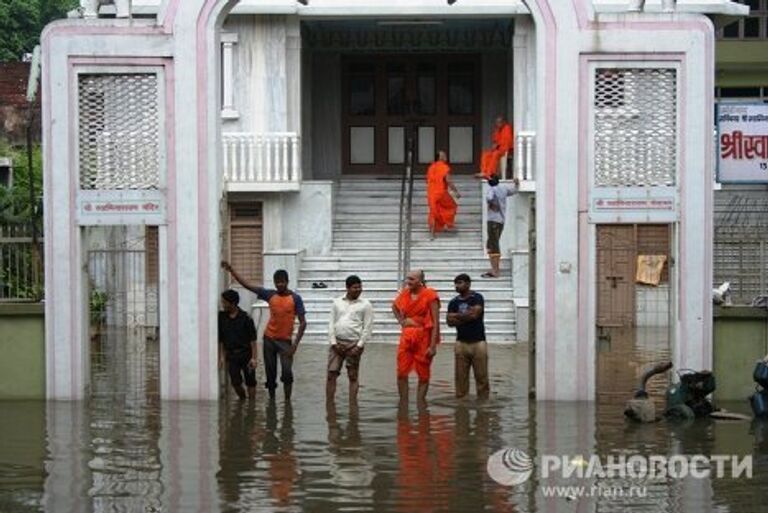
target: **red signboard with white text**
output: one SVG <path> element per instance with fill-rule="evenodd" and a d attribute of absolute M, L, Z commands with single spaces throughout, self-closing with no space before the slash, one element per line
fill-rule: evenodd
<path fill-rule="evenodd" d="M 721 183 L 768 183 L 768 104 L 758 103 L 720 103 L 717 107 L 718 141 L 718 164 L 717 181 Z"/>

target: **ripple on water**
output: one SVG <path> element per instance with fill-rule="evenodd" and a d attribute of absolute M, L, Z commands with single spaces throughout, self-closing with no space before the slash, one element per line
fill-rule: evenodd
<path fill-rule="evenodd" d="M 484 403 L 453 398 L 453 358 L 451 344 L 441 346 L 433 366 L 428 408 L 398 408 L 395 378 L 395 345 L 370 345 L 362 361 L 360 399 L 356 405 L 348 404 L 346 376 L 341 375 L 335 407 L 325 407 L 324 392 L 326 350 L 323 346 L 303 345 L 296 358 L 296 382 L 292 403 L 266 401 L 262 388 L 255 402 L 159 402 L 157 347 L 141 351 L 110 350 L 109 344 L 101 344 L 94 369 L 92 398 L 80 403 L 3 403 L 0 429 L 0 512 L 76 512 L 89 511 L 148 512 L 204 511 L 209 512 L 316 512 L 549 511 L 684 512 L 710 510 L 741 512 L 761 511 L 768 478 L 768 427 L 764 424 L 699 422 L 683 425 L 629 425 L 616 412 L 622 405 L 595 403 L 529 403 L 527 346 L 491 346 L 491 399 Z M 543 498 L 541 485 L 553 484 L 536 473 L 527 483 L 510 489 L 494 483 L 485 472 L 488 455 L 507 447 L 519 448 L 534 458 L 552 455 L 752 454 L 756 457 L 753 479 L 727 480 L 599 480 L 600 486 L 647 486 L 643 497 L 600 497 L 588 499 Z"/>

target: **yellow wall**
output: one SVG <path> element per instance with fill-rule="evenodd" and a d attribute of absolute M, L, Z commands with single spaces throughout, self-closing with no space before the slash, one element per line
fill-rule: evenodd
<path fill-rule="evenodd" d="M 716 45 L 716 86 L 727 87 L 768 86 L 768 41 L 737 41 L 730 40 L 726 41 L 718 41 Z"/>

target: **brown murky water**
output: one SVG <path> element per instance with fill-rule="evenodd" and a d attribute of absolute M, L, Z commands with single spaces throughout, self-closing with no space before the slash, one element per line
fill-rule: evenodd
<path fill-rule="evenodd" d="M 583 403 L 530 403 L 527 399 L 527 354 L 525 345 L 491 347 L 492 398 L 487 404 L 459 403 L 452 398 L 452 345 L 441 346 L 433 370 L 434 378 L 428 410 L 398 411 L 394 387 L 394 345 L 372 345 L 366 349 L 361 372 L 363 383 L 357 407 L 348 405 L 345 376 L 341 378 L 336 408 L 326 408 L 323 393 L 326 347 L 304 345 L 297 356 L 293 403 L 268 403 L 262 390 L 254 403 L 227 400 L 220 403 L 162 402 L 157 399 L 156 352 L 140 350 L 138 343 L 94 353 L 93 399 L 80 403 L 0 402 L 0 512 L 334 512 L 339 511 L 406 512 L 459 511 L 540 512 L 661 512 L 768 512 L 768 423 L 698 421 L 686 424 L 627 425 L 621 416 L 621 404 L 612 406 Z M 500 486 L 487 476 L 487 456 L 505 447 L 519 448 L 535 458 L 545 455 L 584 455 L 717 454 L 754 455 L 753 478 L 615 479 L 542 479 L 538 471 L 524 484 L 511 487 Z M 557 484 L 646 488 L 643 497 L 608 495 L 585 497 L 544 497 L 546 486 Z M 747 412 L 747 403 L 727 407 Z"/>

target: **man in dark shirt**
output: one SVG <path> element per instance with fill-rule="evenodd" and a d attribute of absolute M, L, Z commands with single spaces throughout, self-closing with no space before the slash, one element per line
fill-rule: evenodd
<path fill-rule="evenodd" d="M 242 385 L 244 380 L 248 390 L 248 395 L 251 399 L 255 398 L 256 386 L 255 369 L 257 362 L 256 342 L 257 336 L 253 320 L 246 312 L 239 308 L 239 295 L 236 291 L 229 289 L 222 293 L 222 304 L 224 311 L 219 312 L 218 326 L 219 352 L 219 366 L 223 367 L 226 362 L 231 384 L 240 399 L 246 399 L 246 393 Z"/>
<path fill-rule="evenodd" d="M 454 279 L 455 289 L 459 295 L 449 302 L 447 317 L 447 324 L 457 329 L 457 341 L 455 347 L 455 392 L 457 398 L 465 397 L 469 391 L 469 372 L 472 368 L 476 383 L 476 392 L 479 399 L 485 399 L 489 397 L 488 360 L 484 321 L 484 299 L 482 295 L 471 290 L 471 278 L 466 274 L 460 274 Z"/>

